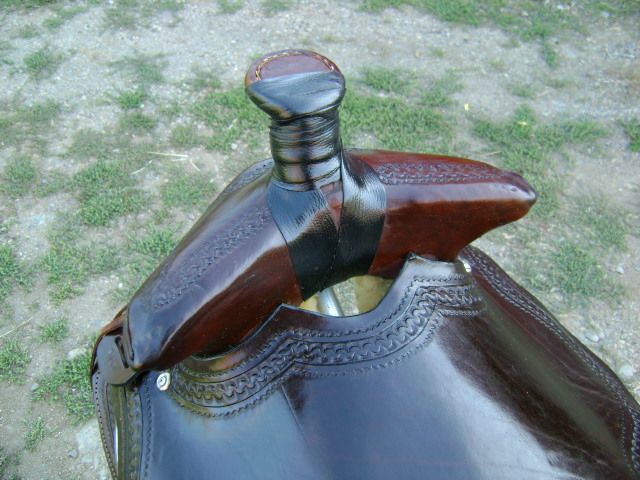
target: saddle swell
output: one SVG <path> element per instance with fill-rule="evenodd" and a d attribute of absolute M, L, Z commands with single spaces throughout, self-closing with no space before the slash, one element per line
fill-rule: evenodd
<path fill-rule="evenodd" d="M 114 476 L 120 479 L 251 479 L 314 478 L 421 479 L 625 479 L 640 478 L 640 408 L 612 371 L 571 335 L 532 297 L 485 255 L 467 245 L 487 231 L 523 217 L 535 201 L 535 193 L 520 175 L 467 159 L 436 155 L 344 149 L 339 134 L 338 106 L 345 92 L 344 78 L 333 62 L 313 52 L 290 50 L 260 59 L 245 77 L 249 98 L 271 117 L 272 159 L 254 165 L 232 182 L 100 336 L 92 364 L 92 383 L 105 450 Z M 369 312 L 349 317 L 331 317 L 295 307 L 321 289 L 356 275 L 368 274 L 395 279 L 383 300 Z"/>
<path fill-rule="evenodd" d="M 260 162 L 243 173 L 201 218 L 169 257 L 149 278 L 130 302 L 123 329 L 122 343 L 129 364 L 134 371 L 167 368 L 197 352 L 220 353 L 238 344 L 261 325 L 280 304 L 299 305 L 303 300 L 287 244 L 273 219 L 266 199 L 269 177 L 268 162 Z M 519 175 L 466 159 L 420 154 L 404 154 L 381 151 L 347 151 L 346 158 L 351 162 L 364 162 L 376 173 L 384 188 L 387 204 L 382 231 L 372 263 L 360 271 L 349 270 L 347 275 L 334 274 L 333 284 L 349 276 L 369 274 L 394 278 L 410 252 L 438 260 L 452 261 L 463 247 L 489 230 L 522 217 L 535 200 L 535 193 Z M 339 183 L 327 193 L 328 202 L 340 217 L 342 189 Z"/>
<path fill-rule="evenodd" d="M 633 479 L 640 475 L 640 408 L 612 372 L 573 337 L 531 296 L 479 251 L 468 247 L 460 255 L 471 273 L 460 264 L 410 257 L 382 302 L 371 312 L 347 318 L 330 317 L 281 305 L 261 329 L 230 352 L 212 357 L 192 357 L 167 371 L 170 385 L 166 391 L 157 387 L 158 372 L 148 372 L 131 386 L 114 387 L 97 374 L 93 377 L 98 398 L 109 398 L 109 403 L 130 406 L 111 413 L 102 404 L 100 417 L 105 439 L 113 438 L 113 417 L 126 412 L 130 421 L 119 438 L 120 460 L 112 464 L 120 478 L 163 479 L 183 478 L 260 479 L 302 478 L 311 479 L 425 479 L 458 478 L 484 480 L 520 478 Z"/>

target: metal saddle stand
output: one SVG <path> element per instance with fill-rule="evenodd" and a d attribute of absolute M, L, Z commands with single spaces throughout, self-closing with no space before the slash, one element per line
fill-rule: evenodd
<path fill-rule="evenodd" d="M 526 215 L 536 195 L 519 175 L 466 159 L 421 154 L 344 149 L 340 140 L 338 109 L 345 91 L 344 78 L 335 63 L 314 52 L 291 50 L 269 54 L 251 66 L 245 80 L 247 95 L 272 118 L 270 133 L 272 158 L 254 165 L 234 180 L 104 331 L 94 350 L 92 382 L 105 451 L 114 479 L 539 479 L 640 479 L 640 408 L 614 373 L 563 327 L 533 296 L 519 286 L 484 253 L 467 245 L 487 231 Z M 386 295 L 372 310 L 353 316 L 341 316 L 327 289 L 351 277 L 367 274 L 394 280 Z M 298 305 L 320 291 L 320 313 L 302 309 Z"/>

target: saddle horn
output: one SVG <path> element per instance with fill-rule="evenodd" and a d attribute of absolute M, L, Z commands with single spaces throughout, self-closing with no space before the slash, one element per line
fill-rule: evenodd
<path fill-rule="evenodd" d="M 267 55 L 251 66 L 244 80 L 248 96 L 272 118 L 270 133 L 272 157 L 245 170 L 214 202 L 166 260 L 152 274 L 111 324 L 105 328 L 96 348 L 93 362 L 111 384 L 124 384 L 141 371 L 166 368 L 196 353 L 216 354 L 229 350 L 259 328 L 281 304 L 297 305 L 321 289 L 356 275 L 369 274 L 392 278 L 396 276 L 410 252 L 437 260 L 453 261 L 462 248 L 489 230 L 525 216 L 536 197 L 533 189 L 518 175 L 472 160 L 434 155 L 344 149 L 340 137 L 338 108 L 345 93 L 344 77 L 334 62 L 316 53 L 302 50 L 288 50 Z"/>

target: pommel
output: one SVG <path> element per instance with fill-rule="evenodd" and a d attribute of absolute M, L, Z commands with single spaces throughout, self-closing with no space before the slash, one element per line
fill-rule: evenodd
<path fill-rule="evenodd" d="M 245 88 L 250 99 L 272 118 L 270 134 L 272 155 L 275 162 L 274 177 L 288 188 L 305 190 L 337 179 L 341 146 L 339 129 L 338 108 L 345 94 L 345 79 L 335 63 L 323 56 L 314 52 L 302 50 L 287 50 L 269 54 L 258 60 L 250 67 L 245 77 Z"/>
<path fill-rule="evenodd" d="M 339 68 L 333 61 L 315 52 L 304 50 L 298 50 L 290 49 L 271 53 L 264 56 L 254 62 L 249 68 L 245 77 L 245 87 L 261 80 L 303 73 L 336 72 L 342 76 Z"/>

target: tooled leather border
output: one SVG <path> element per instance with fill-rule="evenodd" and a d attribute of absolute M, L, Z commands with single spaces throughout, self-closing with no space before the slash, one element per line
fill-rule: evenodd
<path fill-rule="evenodd" d="M 173 368 L 171 394 L 182 405 L 198 413 L 209 416 L 228 416 L 251 406 L 265 398 L 292 375 L 315 376 L 356 374 L 373 369 L 385 368 L 406 358 L 428 343 L 446 316 L 475 316 L 484 308 L 470 276 L 454 275 L 430 285 L 425 277 L 414 277 L 408 288 L 412 293 L 400 316 L 397 309 L 373 327 L 365 330 L 368 334 L 342 341 L 338 335 L 315 335 L 312 330 L 298 330 L 286 336 L 276 335 L 278 340 L 275 344 L 270 338 L 265 343 L 271 346 L 267 352 L 261 348 L 262 355 L 259 361 L 233 376 L 223 380 L 214 372 L 208 374 L 190 370 L 183 364 Z M 439 283 L 452 283 L 446 286 Z"/>

